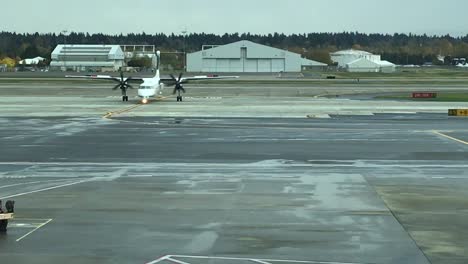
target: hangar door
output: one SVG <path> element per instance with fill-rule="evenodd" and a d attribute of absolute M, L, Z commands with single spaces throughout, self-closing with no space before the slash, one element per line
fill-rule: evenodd
<path fill-rule="evenodd" d="M 249 51 L 247 47 L 242 47 L 240 50 L 240 61 L 242 65 L 241 72 L 278 72 L 285 71 L 285 58 L 259 58 L 258 54 L 249 54 Z"/>
<path fill-rule="evenodd" d="M 270 72 L 274 72 L 272 73 L 278 72 L 285 71 L 285 60 L 283 59 L 246 59 L 242 61 L 243 65 L 243 71 L 240 72 L 261 72 L 265 73 Z"/>
<path fill-rule="evenodd" d="M 242 72 L 243 68 L 239 59 L 204 59 L 203 61 L 203 65 L 202 72 Z"/>
<path fill-rule="evenodd" d="M 278 72 L 285 71 L 285 60 L 283 59 L 246 59 L 242 61 L 244 66 L 242 72 L 261 72 L 265 73 L 270 72 L 274 72 L 272 73 Z"/>
<path fill-rule="evenodd" d="M 269 72 L 276 73 L 280 72 L 285 71 L 285 58 L 254 58 L 259 54 L 249 54 L 253 56 L 248 56 L 248 51 L 247 47 L 241 47 L 240 50 L 240 58 L 217 58 L 203 59 L 203 72 L 251 72 L 253 73 L 258 72 L 262 72 L 266 73 Z"/>
<path fill-rule="evenodd" d="M 272 72 L 272 63 L 271 59 L 258 59 L 258 68 L 257 72 Z"/>
<path fill-rule="evenodd" d="M 277 72 L 284 71 L 285 67 L 284 59 L 246 59 L 242 60 L 236 59 L 206 59 L 203 63 L 203 72 L 253 72 L 251 73 L 260 72 L 266 73 L 269 72 Z"/>
<path fill-rule="evenodd" d="M 285 59 L 272 59 L 272 72 L 284 72 L 285 70 Z"/>

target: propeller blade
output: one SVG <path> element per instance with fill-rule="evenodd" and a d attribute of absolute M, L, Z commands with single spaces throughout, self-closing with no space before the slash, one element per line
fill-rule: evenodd
<path fill-rule="evenodd" d="M 183 93 L 186 93 L 186 91 L 181 85 L 180 89 L 181 89 Z"/>
<path fill-rule="evenodd" d="M 122 84 L 119 84 L 115 86 L 112 90 L 114 90 L 118 89 L 121 85 Z"/>
<path fill-rule="evenodd" d="M 127 87 L 131 89 L 135 89 L 134 88 L 132 85 L 126 84 L 126 88 Z"/>
<path fill-rule="evenodd" d="M 183 74 L 182 71 L 179 75 L 179 77 L 177 81 L 179 84 L 182 78 Z"/>
<path fill-rule="evenodd" d="M 177 80 L 172 73 L 171 75 L 170 73 L 170 77 L 176 82 L 177 82 Z"/>

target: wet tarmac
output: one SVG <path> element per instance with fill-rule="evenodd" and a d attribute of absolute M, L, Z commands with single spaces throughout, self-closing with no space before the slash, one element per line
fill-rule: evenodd
<path fill-rule="evenodd" d="M 23 90 L 8 91 L 0 106 L 0 200 L 16 199 L 16 219 L 10 222 L 8 234 L 0 237 L 0 258 L 2 263 L 297 263 L 391 263 L 468 263 L 468 236 L 467 232 L 468 202 L 467 196 L 468 122 L 462 118 L 447 117 L 443 104 L 403 105 L 388 101 L 384 112 L 371 101 L 362 101 L 270 96 L 268 100 L 242 91 L 239 96 L 204 96 L 210 88 L 191 94 L 183 104 L 165 100 L 129 109 L 136 104 L 123 105 L 104 89 L 94 90 L 93 94 L 79 95 L 83 90 L 52 86 L 31 95 L 29 85 Z M 326 113 L 326 118 L 305 118 L 315 108 L 317 115 Z M 404 111 L 415 106 L 411 114 Z M 335 104 L 335 111 L 326 110 Z"/>
<path fill-rule="evenodd" d="M 338 263 L 464 263 L 468 258 L 464 250 L 468 244 L 464 233 L 468 206 L 464 189 L 468 185 L 467 164 L 467 146 L 434 133 L 441 125 L 454 136 L 467 131 L 468 123 L 439 115 L 385 115 L 369 117 L 340 116 L 327 119 L 264 119 L 246 118 L 230 119 L 126 117 L 112 119 L 92 118 L 1 118 L 0 198 L 17 200 L 17 219 L 12 222 L 8 235 L 2 238 L 0 257 L 8 263 L 145 263 L 164 255 L 228 256 L 242 258 L 321 261 L 332 261 Z M 37 230 L 23 238 L 26 234 L 40 226 Z"/>

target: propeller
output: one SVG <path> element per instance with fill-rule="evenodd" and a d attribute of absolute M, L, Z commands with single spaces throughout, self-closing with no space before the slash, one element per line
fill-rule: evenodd
<path fill-rule="evenodd" d="M 119 83 L 112 89 L 115 90 L 119 88 L 120 88 L 122 92 L 122 95 L 126 95 L 127 88 L 134 89 L 132 85 L 128 84 L 129 81 L 132 80 L 132 77 L 124 78 L 124 75 L 122 71 L 120 71 L 120 79 L 117 78 L 113 79 Z"/>
<path fill-rule="evenodd" d="M 175 84 L 173 92 L 173 94 L 179 93 L 178 94 L 179 97 L 181 92 L 185 93 L 186 92 L 182 85 L 181 81 L 182 79 L 183 73 L 180 73 L 178 77 L 178 79 L 177 80 L 173 74 L 169 74 L 173 81 L 174 79 Z"/>

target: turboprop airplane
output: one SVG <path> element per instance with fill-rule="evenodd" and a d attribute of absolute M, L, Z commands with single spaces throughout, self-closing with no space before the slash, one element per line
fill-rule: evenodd
<path fill-rule="evenodd" d="M 141 102 L 145 104 L 149 102 L 150 98 L 154 97 L 161 94 L 166 85 L 174 85 L 173 95 L 177 93 L 177 101 L 181 103 L 183 99 L 181 94 L 186 92 L 182 84 L 192 81 L 205 80 L 213 80 L 226 79 L 239 78 L 239 76 L 219 76 L 215 75 L 211 76 L 202 76 L 184 77 L 181 72 L 177 78 L 170 73 L 170 78 L 161 78 L 159 69 L 160 63 L 160 51 L 157 51 L 157 64 L 155 76 L 151 78 L 135 77 L 124 77 L 123 72 L 120 72 L 120 77 L 114 77 L 107 75 L 97 75 L 75 76 L 66 75 L 65 78 L 75 78 L 99 80 L 112 80 L 119 83 L 112 90 L 116 90 L 120 88 L 122 95 L 122 101 L 128 101 L 127 92 L 128 88 L 133 89 L 135 88 L 128 82 L 139 82 L 138 95 L 141 99 Z"/>

